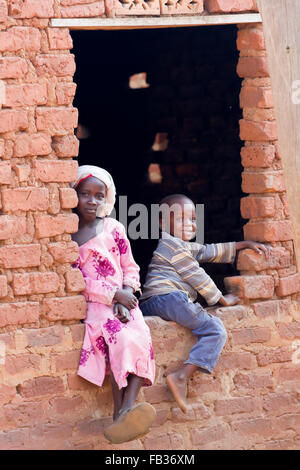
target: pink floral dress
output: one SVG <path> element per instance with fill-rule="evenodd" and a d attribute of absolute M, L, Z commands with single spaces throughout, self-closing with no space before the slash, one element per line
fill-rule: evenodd
<path fill-rule="evenodd" d="M 105 377 L 110 368 L 120 389 L 127 386 L 127 376 L 131 373 L 145 378 L 144 385 L 150 385 L 154 382 L 155 374 L 155 366 L 151 338 L 149 329 L 138 306 L 130 311 L 130 322 L 122 323 L 113 314 L 113 298 L 117 289 L 125 285 L 131 286 L 136 291 L 140 288 L 139 275 L 139 268 L 133 258 L 129 242 L 126 235 L 124 226 L 113 218 L 105 218 L 102 232 L 79 247 L 79 258 L 73 266 L 80 269 L 85 279 L 86 288 L 83 294 L 87 301 L 87 315 L 84 322 L 86 327 L 84 340 L 78 370 L 78 374 L 87 380 L 97 385 L 101 386 Z"/>

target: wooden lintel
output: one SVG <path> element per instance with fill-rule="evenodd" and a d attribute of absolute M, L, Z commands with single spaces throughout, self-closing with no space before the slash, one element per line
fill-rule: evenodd
<path fill-rule="evenodd" d="M 114 18 L 69 18 L 51 19 L 51 26 L 56 27 L 68 28 L 72 30 L 103 30 L 142 29 L 179 27 L 200 26 L 237 24 L 250 23 L 262 23 L 261 15 L 257 13 L 245 13 L 247 14 L 213 15 L 177 16 L 160 17 L 136 17 Z"/>

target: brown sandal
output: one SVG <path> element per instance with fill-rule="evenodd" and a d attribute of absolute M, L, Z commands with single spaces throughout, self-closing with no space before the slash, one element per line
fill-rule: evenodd
<path fill-rule="evenodd" d="M 140 403 L 134 406 L 129 410 L 121 415 L 117 420 L 104 431 L 104 435 L 111 443 L 117 444 L 133 440 L 147 433 L 155 418 L 156 414 L 155 408 L 147 402 L 143 403 Z"/>

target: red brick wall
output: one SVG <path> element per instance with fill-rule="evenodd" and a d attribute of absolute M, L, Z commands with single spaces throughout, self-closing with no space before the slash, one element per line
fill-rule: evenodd
<path fill-rule="evenodd" d="M 0 357 L 1 449 L 113 449 L 100 432 L 111 420 L 111 395 L 108 380 L 101 390 L 79 378 L 76 373 L 84 326 L 78 322 L 85 314 L 84 298 L 78 294 L 83 286 L 79 271 L 71 271 L 71 263 L 77 258 L 78 249 L 69 235 L 77 230 L 77 218 L 70 210 L 76 203 L 76 196 L 68 185 L 76 173 L 76 163 L 71 158 L 77 155 L 78 144 L 72 132 L 77 123 L 77 110 L 72 107 L 75 88 L 73 77 L 75 62 L 70 50 L 72 43 L 68 30 L 51 28 L 49 18 L 61 16 L 96 16 L 118 12 L 119 3 L 98 1 L 72 0 L 0 0 L 0 80 L 7 90 L 0 114 L 0 182 L 1 186 L 0 247 Z M 276 128 L 273 116 L 270 84 L 261 26 L 241 27 L 238 37 L 238 48 L 242 51 L 237 72 L 244 80 L 241 96 L 244 118 L 241 122 L 241 139 L 246 141 L 241 157 L 244 167 L 243 190 L 250 194 L 241 201 L 242 216 L 250 220 L 245 227 L 245 237 L 269 242 L 273 247 L 271 260 L 267 262 L 258 255 L 246 250 L 238 259 L 242 277 L 228 279 L 228 287 L 239 291 L 243 297 L 243 305 L 217 310 L 228 330 L 229 338 L 215 373 L 211 376 L 195 375 L 189 386 L 190 412 L 185 416 L 179 411 L 165 386 L 165 374 L 184 359 L 193 341 L 192 336 L 179 326 L 164 323 L 155 318 L 148 320 L 152 332 L 158 370 L 156 384 L 150 389 L 145 389 L 140 397 L 153 403 L 157 409 L 157 420 L 151 432 L 142 439 L 115 447 L 129 449 L 263 449 L 295 448 L 299 446 L 300 410 L 299 400 L 300 370 L 297 353 L 300 331 L 298 300 L 300 289 L 295 263 L 280 157 L 276 149 Z M 254 2 L 246 0 L 205 1 L 207 11 L 224 13 L 254 10 Z M 158 4 L 154 0 L 143 7 L 143 13 L 159 14 Z M 200 1 L 192 8 L 203 8 Z"/>

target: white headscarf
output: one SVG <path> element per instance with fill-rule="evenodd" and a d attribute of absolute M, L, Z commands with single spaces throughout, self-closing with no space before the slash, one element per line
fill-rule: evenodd
<path fill-rule="evenodd" d="M 97 211 L 97 216 L 104 217 L 110 215 L 112 211 L 115 204 L 116 192 L 114 182 L 111 175 L 104 169 L 96 166 L 90 165 L 83 165 L 78 167 L 78 176 L 75 182 L 71 183 L 71 187 L 76 189 L 80 182 L 88 177 L 92 176 L 98 179 L 104 183 L 107 189 L 106 196 L 106 200 L 104 206 L 99 207 Z"/>

